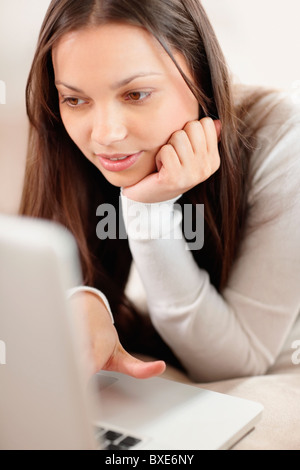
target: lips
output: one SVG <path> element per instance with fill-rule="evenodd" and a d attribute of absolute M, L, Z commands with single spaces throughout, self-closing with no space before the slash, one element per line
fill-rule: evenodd
<path fill-rule="evenodd" d="M 102 167 L 109 171 L 122 171 L 127 169 L 131 167 L 138 160 L 142 153 L 141 151 L 136 153 L 132 154 L 125 155 L 127 154 L 114 154 L 110 155 L 102 154 L 97 156 Z"/>

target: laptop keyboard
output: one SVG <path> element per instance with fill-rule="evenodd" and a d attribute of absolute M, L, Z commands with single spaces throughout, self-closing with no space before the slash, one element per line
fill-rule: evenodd
<path fill-rule="evenodd" d="M 95 434 L 96 440 L 99 445 L 101 450 L 127 450 L 131 449 L 135 446 L 142 441 L 142 439 L 117 431 L 110 430 L 104 427 L 95 426 Z"/>

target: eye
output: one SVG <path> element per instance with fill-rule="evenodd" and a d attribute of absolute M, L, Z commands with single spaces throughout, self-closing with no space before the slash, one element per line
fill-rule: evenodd
<path fill-rule="evenodd" d="M 86 101 L 85 100 L 74 97 L 64 97 L 62 104 L 66 103 L 69 106 L 73 108 L 79 107 L 80 106 L 86 103 Z"/>
<path fill-rule="evenodd" d="M 128 93 L 125 98 L 128 101 L 135 102 L 139 102 L 143 101 L 148 98 L 151 94 L 151 92 L 135 91 Z"/>

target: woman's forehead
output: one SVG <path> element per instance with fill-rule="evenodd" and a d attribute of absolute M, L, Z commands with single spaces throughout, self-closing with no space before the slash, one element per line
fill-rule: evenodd
<path fill-rule="evenodd" d="M 55 46 L 52 51 L 54 67 L 56 72 L 63 70 L 71 75 L 80 71 L 80 76 L 88 70 L 97 72 L 101 71 L 103 76 L 118 75 L 114 77 L 117 82 L 121 71 L 123 77 L 135 74 L 169 74 L 177 71 L 172 60 L 154 36 L 142 27 L 120 23 L 108 23 L 103 25 L 90 27 L 70 32 L 62 36 Z M 180 66 L 188 73 L 184 59 L 179 54 L 175 53 Z"/>
<path fill-rule="evenodd" d="M 152 55 L 163 55 L 164 50 L 156 39 L 144 28 L 124 23 L 108 23 L 98 26 L 90 26 L 66 33 L 58 40 L 53 48 L 53 53 L 57 50 L 63 50 L 68 53 L 72 53 L 72 49 L 85 52 L 90 51 L 89 56 L 94 52 L 100 57 L 107 53 L 113 57 L 118 55 L 136 55 L 140 59 L 143 54 Z"/>

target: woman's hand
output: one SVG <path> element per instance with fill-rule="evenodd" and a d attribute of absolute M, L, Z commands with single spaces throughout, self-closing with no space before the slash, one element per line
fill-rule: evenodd
<path fill-rule="evenodd" d="M 130 199 L 140 202 L 148 203 L 161 202 L 174 198 L 189 190 L 198 184 L 208 179 L 212 174 L 216 172 L 220 165 L 220 157 L 218 147 L 218 141 L 221 130 L 221 126 L 220 121 L 214 121 L 210 118 L 204 118 L 199 121 L 188 122 L 183 129 L 174 133 L 169 140 L 167 144 L 162 147 L 157 154 L 156 159 L 157 172 L 146 177 L 135 185 L 123 188 L 123 194 Z"/>
<path fill-rule="evenodd" d="M 95 294 L 86 292 L 80 292 L 72 296 L 70 302 L 79 323 L 84 328 L 83 343 L 83 350 L 85 351 L 84 364 L 88 377 L 101 370 L 107 370 L 120 372 L 138 378 L 147 378 L 158 375 L 164 372 L 166 364 L 162 361 L 145 362 L 135 358 L 125 351 L 120 343 L 118 335 L 110 316 L 105 306 L 100 299 Z"/>

